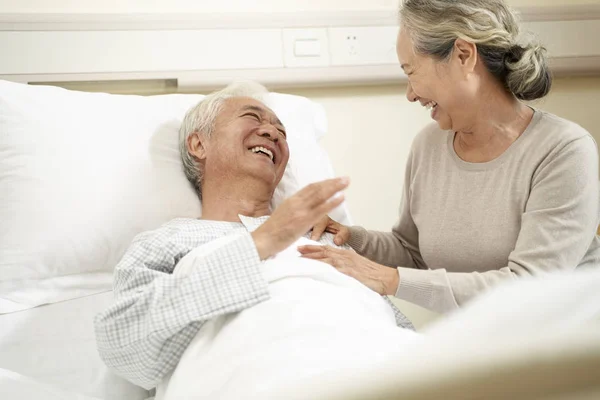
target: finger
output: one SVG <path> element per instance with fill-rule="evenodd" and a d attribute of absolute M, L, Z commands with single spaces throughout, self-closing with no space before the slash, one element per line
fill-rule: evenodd
<path fill-rule="evenodd" d="M 339 226 L 336 223 L 335 225 L 330 223 L 325 230 L 326 231 L 330 233 L 337 234 L 340 230 Z"/>
<path fill-rule="evenodd" d="M 334 239 L 334 243 L 338 244 L 336 245 L 341 245 L 347 243 L 350 238 L 350 231 L 347 227 L 343 226 L 341 226 L 345 229 L 340 229 L 338 233 L 335 235 Z"/>
<path fill-rule="evenodd" d="M 329 217 L 328 222 L 329 220 L 329 222 L 326 228 L 326 231 L 335 235 L 336 234 L 339 232 L 340 228 L 340 224 Z"/>
<path fill-rule="evenodd" d="M 328 218 L 323 218 L 321 221 L 314 226 L 312 231 L 311 238 L 313 240 L 318 240 L 326 229 L 328 224 L 329 220 Z"/>
<path fill-rule="evenodd" d="M 322 260 L 326 258 L 323 253 L 319 252 L 314 252 L 316 253 L 307 253 L 301 254 L 302 259 L 303 258 L 317 260 Z"/>
<path fill-rule="evenodd" d="M 339 246 L 340 246 L 346 243 L 348 239 L 347 235 L 342 231 L 340 231 L 335 235 L 334 239 L 334 243 Z"/>
<path fill-rule="evenodd" d="M 297 249 L 301 254 L 323 252 L 323 246 L 313 245 L 305 245 L 303 246 L 299 246 Z"/>
<path fill-rule="evenodd" d="M 328 201 L 335 195 L 348 187 L 349 183 L 349 178 L 345 177 L 339 178 L 326 180 L 310 184 L 305 189 L 301 190 L 306 197 L 305 199 L 310 206 L 315 207 Z"/>
<path fill-rule="evenodd" d="M 325 230 L 327 232 L 334 234 L 334 235 L 338 233 L 340 231 L 337 228 L 329 226 L 327 226 Z"/>
<path fill-rule="evenodd" d="M 343 194 L 339 194 L 338 196 L 334 197 L 323 203 L 317 206 L 314 211 L 317 215 L 327 215 L 333 210 L 344 202 L 345 198 Z"/>

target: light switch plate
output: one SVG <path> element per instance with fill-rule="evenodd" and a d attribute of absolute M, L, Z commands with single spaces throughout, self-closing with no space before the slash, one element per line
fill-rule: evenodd
<path fill-rule="evenodd" d="M 297 39 L 294 44 L 294 51 L 295 57 L 320 57 L 322 51 L 321 44 L 320 40 L 316 39 Z"/>
<path fill-rule="evenodd" d="M 327 66 L 330 64 L 329 57 L 329 48 L 326 28 L 317 28 L 313 29 L 283 29 L 284 63 L 285 67 L 314 67 Z M 300 50 L 299 56 L 296 52 L 296 50 Z M 317 49 L 319 54 L 314 55 Z"/>

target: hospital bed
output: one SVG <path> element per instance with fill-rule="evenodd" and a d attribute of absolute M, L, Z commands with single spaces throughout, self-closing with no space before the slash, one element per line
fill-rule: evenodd
<path fill-rule="evenodd" d="M 201 95 L 164 95 L 148 97 L 77 92 L 49 86 L 32 86 L 0 81 L 0 268 L 0 399 L 139 400 L 151 397 L 153 393 L 133 385 L 106 369 L 97 354 L 92 322 L 95 315 L 111 303 L 112 270 L 136 233 L 155 228 L 177 216 L 196 217 L 202 211 L 196 196 L 182 174 L 177 144 L 177 130 L 186 110 L 201 99 Z M 600 276 L 592 271 L 589 276 L 520 283 L 494 292 L 464 310 L 433 325 L 423 333 L 433 338 L 429 345 L 407 349 L 406 356 L 373 369 L 341 371 L 278 389 L 272 398 L 301 399 L 585 399 L 600 398 L 600 297 L 589 288 L 600 283 Z M 305 184 L 334 176 L 333 168 L 319 142 L 328 129 L 323 107 L 303 97 L 272 93 L 266 100 L 287 127 L 291 153 L 290 164 L 273 200 L 273 207 Z M 333 218 L 347 224 L 353 223 L 344 204 L 332 213 Z M 529 302 L 529 313 L 520 319 L 522 301 Z M 533 285 L 540 295 L 523 298 L 532 288 L 520 285 Z M 550 305 L 543 301 L 549 293 L 560 293 Z M 489 309 L 504 310 L 490 317 Z"/>

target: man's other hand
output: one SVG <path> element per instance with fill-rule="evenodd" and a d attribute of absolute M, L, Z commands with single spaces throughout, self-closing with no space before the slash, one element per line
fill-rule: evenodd
<path fill-rule="evenodd" d="M 276 209 L 268 220 L 251 234 L 261 260 L 267 259 L 288 247 L 307 232 L 319 221 L 344 201 L 344 196 L 341 192 L 349 186 L 349 178 L 337 178 L 310 184 L 291 197 L 286 200 Z"/>

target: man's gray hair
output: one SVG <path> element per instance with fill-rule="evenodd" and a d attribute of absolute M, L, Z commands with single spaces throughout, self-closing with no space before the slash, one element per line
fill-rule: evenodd
<path fill-rule="evenodd" d="M 206 138 L 210 138 L 214 131 L 216 120 L 218 115 L 222 109 L 224 103 L 227 99 L 235 97 L 250 97 L 262 102 L 264 101 L 268 91 L 265 87 L 258 83 L 250 81 L 233 82 L 222 90 L 212 93 L 203 98 L 200 102 L 186 113 L 179 130 L 179 139 L 180 151 L 184 172 L 187 178 L 192 184 L 200 199 L 202 198 L 201 187 L 201 183 L 203 176 L 203 171 L 202 166 L 189 151 L 187 143 L 189 136 L 195 133 L 202 135 Z"/>

